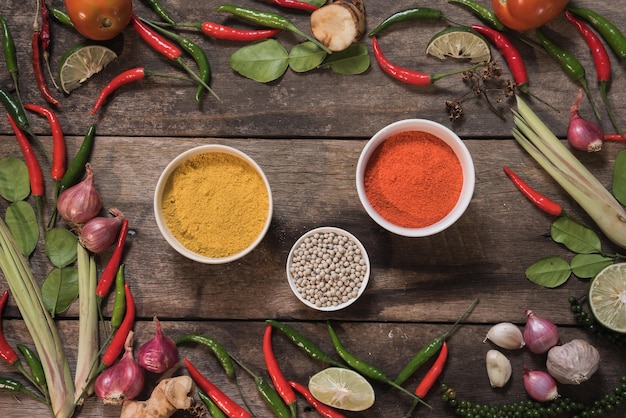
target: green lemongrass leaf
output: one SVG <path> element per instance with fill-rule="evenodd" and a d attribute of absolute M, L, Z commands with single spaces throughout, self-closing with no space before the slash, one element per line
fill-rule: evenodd
<path fill-rule="evenodd" d="M 291 69 L 296 72 L 306 72 L 317 68 L 324 60 L 327 55 L 325 51 L 321 50 L 318 46 L 311 42 L 307 41 L 294 46 L 289 53 L 289 59 L 288 64 Z"/>
<path fill-rule="evenodd" d="M 55 268 L 51 271 L 42 284 L 41 290 L 44 304 L 49 313 L 54 317 L 58 313 L 65 312 L 78 297 L 79 290 L 78 287 L 78 272 L 76 268 L 72 267 L 61 268 Z"/>
<path fill-rule="evenodd" d="M 581 254 L 596 254 L 601 252 L 601 241 L 597 234 L 589 228 L 568 216 L 561 216 L 551 224 L 551 236 L 554 241 L 562 244 L 572 251 Z"/>
<path fill-rule="evenodd" d="M 76 247 L 78 240 L 76 236 L 70 231 L 65 228 L 52 228 L 45 233 L 45 252 L 53 265 L 58 268 L 62 268 L 68 266 L 76 261 L 77 255 Z"/>
<path fill-rule="evenodd" d="M 572 272 L 569 263 L 561 258 L 557 257 L 548 257 L 539 260 L 527 268 L 525 272 L 527 279 L 534 283 L 547 288 L 555 288 L 565 283 L 569 278 Z"/>
<path fill-rule="evenodd" d="M 289 56 L 287 52 L 280 42 L 274 39 L 268 39 L 263 41 L 250 44 L 243 47 L 231 55 L 230 60 L 231 68 L 238 73 L 243 76 L 259 82 L 265 83 L 273 81 L 281 77 L 288 68 Z"/>
<path fill-rule="evenodd" d="M 614 169 L 612 183 L 612 191 L 617 200 L 623 205 L 626 205 L 626 148 L 618 153 L 614 165 Z"/>
<path fill-rule="evenodd" d="M 26 164 L 21 159 L 11 156 L 9 156 L 4 158 L 0 159 L 0 196 L 1 196 L 10 202 L 15 202 L 26 199 L 30 193 L 30 187 L 28 171 Z"/>
<path fill-rule="evenodd" d="M 371 63 L 369 53 L 365 44 L 353 44 L 346 48 L 345 50 L 328 55 L 320 67 L 325 68 L 330 68 L 335 73 L 345 75 L 354 75 L 363 73 L 369 68 Z"/>
<path fill-rule="evenodd" d="M 615 260 L 611 257 L 606 256 L 599 254 L 578 254 L 570 261 L 571 268 L 574 275 L 582 279 L 592 278 L 596 276 L 601 270 L 609 265 L 613 264 Z"/>
<path fill-rule="evenodd" d="M 25 201 L 18 201 L 11 204 L 6 210 L 5 219 L 7 225 L 18 246 L 23 254 L 28 257 L 35 249 L 37 245 L 39 236 L 39 230 L 35 212 L 32 206 Z"/>

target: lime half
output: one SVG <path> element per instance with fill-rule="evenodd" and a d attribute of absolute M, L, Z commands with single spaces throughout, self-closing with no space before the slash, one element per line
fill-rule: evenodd
<path fill-rule="evenodd" d="M 116 58 L 117 54 L 109 48 L 101 45 L 78 45 L 71 48 L 63 54 L 60 60 L 59 69 L 59 79 L 62 90 L 68 94 L 73 90 L 77 88 L 84 82 L 95 74 L 99 72 L 108 64 Z"/>
<path fill-rule="evenodd" d="M 352 370 L 339 367 L 329 367 L 319 372 L 310 378 L 308 386 L 309 390 L 314 397 L 324 404 L 340 409 L 352 411 L 362 411 L 372 406 L 374 402 L 375 398 L 374 390 L 368 381 L 360 374 Z"/>
<path fill-rule="evenodd" d="M 607 328 L 617 332 L 626 333 L 626 263 L 616 263 L 608 266 L 598 273 L 591 283 L 589 293 L 589 302 L 590 308 L 593 314 L 598 321 Z"/>
<path fill-rule="evenodd" d="M 449 27 L 436 34 L 429 42 L 426 49 L 426 53 L 441 59 L 445 59 L 447 57 L 451 57 L 457 59 L 468 59 L 473 63 L 488 62 L 491 58 L 491 52 L 488 42 L 479 34 L 474 31 L 470 28 L 460 27 Z"/>

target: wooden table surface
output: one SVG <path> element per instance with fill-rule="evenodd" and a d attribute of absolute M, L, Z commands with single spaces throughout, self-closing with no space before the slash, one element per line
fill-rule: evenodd
<path fill-rule="evenodd" d="M 545 369 L 545 357 L 523 350 L 506 352 L 513 364 L 513 380 L 502 390 L 491 389 L 486 375 L 484 356 L 493 345 L 482 342 L 489 327 L 506 320 L 524 326 L 526 308 L 558 323 L 562 342 L 581 337 L 598 347 L 602 358 L 599 370 L 589 382 L 577 387 L 559 385 L 562 394 L 589 403 L 614 387 L 626 366 L 621 350 L 579 327 L 570 311 L 568 296 L 584 296 L 589 282 L 574 277 L 557 289 L 542 288 L 526 280 L 524 270 L 539 258 L 555 255 L 570 259 L 572 254 L 549 238 L 551 218 L 522 197 L 501 170 L 506 164 L 559 203 L 574 217 L 592 223 L 579 207 L 511 138 L 513 98 L 497 104 L 505 120 L 493 113 L 483 99 L 468 97 L 462 102 L 466 113 L 461 121 L 451 122 L 443 102 L 466 95 L 468 88 L 457 75 L 427 87 L 412 87 L 393 80 L 381 71 L 374 59 L 364 75 L 342 76 L 323 69 L 298 74 L 290 70 L 277 81 L 263 84 L 239 76 L 229 66 L 229 56 L 243 44 L 210 39 L 193 32 L 186 33 L 206 50 L 212 65 L 212 86 L 222 101 L 207 95 L 197 104 L 194 99 L 195 88 L 190 83 L 153 78 L 121 88 L 95 117 L 88 114 L 100 89 L 117 73 L 135 66 L 166 72 L 180 71 L 148 47 L 130 27 L 122 33 L 119 57 L 67 97 L 55 92 L 63 104 L 56 110 L 66 135 L 69 156 L 74 155 L 90 123 L 97 123 L 95 148 L 91 162 L 105 207 L 118 207 L 129 219 L 132 232 L 125 253 L 126 275 L 137 303 L 136 341 L 143 343 L 155 332 L 151 317 L 158 314 L 165 333 L 175 338 L 192 332 L 211 336 L 258 373 L 267 376 L 262 354 L 262 337 L 266 319 L 284 320 L 334 356 L 324 321 L 331 320 L 344 344 L 357 356 L 394 376 L 423 345 L 446 330 L 475 297 L 480 303 L 449 341 L 450 355 L 441 379 L 455 388 L 462 399 L 499 405 L 527 399 L 522 383 L 522 366 Z M 195 146 L 214 143 L 236 147 L 253 157 L 266 173 L 273 192 L 274 214 L 269 232 L 257 249 L 239 261 L 224 265 L 204 265 L 186 259 L 173 250 L 160 235 L 153 214 L 154 189 L 160 173 L 176 155 Z M 466 214 L 447 231 L 425 238 L 406 238 L 386 232 L 370 219 L 358 200 L 355 184 L 356 161 L 368 138 L 387 124 L 406 118 L 429 118 L 451 128 L 465 141 L 476 167 L 476 189 Z M 310 310 L 295 298 L 286 282 L 285 263 L 289 249 L 301 234 L 318 226 L 336 226 L 354 233 L 368 250 L 372 267 L 370 284 L 361 299 L 343 311 L 327 313 Z M 579 88 L 549 56 L 515 40 L 529 70 L 531 91 L 559 111 L 529 97 L 529 102 L 560 138 L 565 138 L 570 107 Z M 378 39 L 388 58 L 402 66 L 433 73 L 468 65 L 425 56 L 427 41 L 446 24 L 428 21 L 399 24 Z M 45 104 L 34 83 L 30 61 L 30 39 L 36 1 L 7 0 L 0 7 L 17 44 L 21 93 L 25 101 Z M 417 5 L 438 8 L 455 21 L 467 24 L 479 22 L 468 10 L 441 0 L 426 2 L 365 0 L 368 30 L 396 11 Z M 591 56 L 575 29 L 562 16 L 548 25 L 549 35 L 575 53 L 585 67 L 594 99 L 600 103 Z M 304 383 L 325 365 L 313 362 L 277 333 L 274 348 L 286 377 Z M 240 24 L 214 11 L 219 1 L 162 0 L 163 4 L 177 21 L 212 21 Z M 375 382 L 376 402 L 372 408 L 348 417 L 401 417 L 411 405 L 410 398 Z M 207 351 L 190 345 L 181 349 L 181 356 L 188 358 L 229 395 L 240 401 L 236 390 Z M 607 143 L 599 154 L 576 154 L 605 185 L 610 186 L 614 160 L 624 144 Z M 47 408 L 29 399 L 0 392 L 0 416 L 47 416 Z M 10 344 L 33 344 L 12 298 L 4 313 L 3 330 Z M 613 75 L 610 97 L 622 125 L 626 126 L 625 69 L 611 52 Z M 56 319 L 73 369 L 77 346 L 78 304 Z M 54 71 L 64 50 L 83 40 L 77 33 L 54 22 L 52 55 Z M 622 23 L 626 18 L 623 3 L 576 0 L 571 3 L 593 9 Z M 22 155 L 5 117 L 0 118 L 0 157 Z M 87 417 L 119 416 L 120 406 L 105 406 L 93 396 L 76 415 Z M 251 380 L 240 372 L 243 390 L 257 417 L 273 416 L 256 394 Z M 308 15 L 249 0 L 239 0 L 238 4 L 284 13 L 308 31 Z M 433 409 L 421 408 L 413 416 L 454 416 L 433 390 L 426 398 Z M 41 244 L 30 262 L 37 278 L 42 281 L 49 269 Z M 44 119 L 30 117 L 36 133 L 49 145 L 49 131 Z M 301 397 L 297 403 L 300 417 L 318 417 Z M 0 85 L 10 90 L 12 82 L 2 60 L 0 64 Z M 138 0 L 133 3 L 138 16 L 154 18 L 146 4 Z M 288 32 L 276 38 L 289 49 L 300 40 Z M 492 56 L 504 70 L 503 78 L 511 77 L 499 51 L 492 47 Z M 580 107 L 584 118 L 594 118 L 587 100 Z M 621 251 L 603 238 L 603 247 L 608 254 Z M 0 363 L 0 376 L 15 376 L 11 368 Z M 425 369 L 405 383 L 413 390 Z M 110 250 L 98 258 L 99 269 L 110 255 Z M 607 132 L 613 131 L 605 116 L 601 122 Z M 48 0 L 49 5 L 62 8 L 61 0 Z M 0 278 L 0 290 L 7 287 L 4 278 Z M 363 39 L 371 53 L 370 39 Z M 110 313 L 110 299 L 103 310 Z"/>

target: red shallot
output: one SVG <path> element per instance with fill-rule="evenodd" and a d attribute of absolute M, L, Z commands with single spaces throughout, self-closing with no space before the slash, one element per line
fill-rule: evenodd
<path fill-rule="evenodd" d="M 556 399 L 559 395 L 556 383 L 550 374 L 546 372 L 537 370 L 531 370 L 524 366 L 523 371 L 523 382 L 525 390 L 532 399 L 539 402 L 548 402 Z"/>
<path fill-rule="evenodd" d="M 532 310 L 526 310 L 525 314 L 527 318 L 526 324 L 524 330 L 524 340 L 527 348 L 532 352 L 536 354 L 546 353 L 551 348 L 557 344 L 559 340 L 559 336 L 557 326 L 549 320 L 541 317 L 536 316 Z"/>
<path fill-rule="evenodd" d="M 137 358 L 138 364 L 144 369 L 150 372 L 157 373 L 162 373 L 168 370 L 176 364 L 178 360 L 178 351 L 175 342 L 167 336 L 163 335 L 161 325 L 156 316 L 153 319 L 156 325 L 156 332 L 155 336 L 140 347 Z"/>
<path fill-rule="evenodd" d="M 57 203 L 57 208 L 58 212 L 62 218 L 74 224 L 79 224 L 84 223 L 97 216 L 101 209 L 102 205 L 100 196 L 94 184 L 94 174 L 90 164 L 86 164 L 85 168 L 87 176 L 83 181 L 67 189 L 60 194 Z"/>
<path fill-rule="evenodd" d="M 579 112 L 579 107 L 583 97 L 583 90 L 579 89 L 577 97 L 570 110 L 571 114 L 567 134 L 568 143 L 575 149 L 590 152 L 596 152 L 601 150 L 604 138 L 604 134 L 601 126 L 582 117 Z"/>
<path fill-rule="evenodd" d="M 79 241 L 85 248 L 94 253 L 101 253 L 113 245 L 117 238 L 123 222 L 124 216 L 122 212 L 116 209 L 109 209 L 113 217 L 95 217 L 86 222 L 79 232 Z"/>
<path fill-rule="evenodd" d="M 131 331 L 128 335 L 125 344 L 125 353 L 119 361 L 99 374 L 95 381 L 95 394 L 106 404 L 121 405 L 124 401 L 133 399 L 139 395 L 143 389 L 144 385 L 144 373 L 142 368 L 138 365 L 133 356 L 133 339 L 134 333 Z"/>

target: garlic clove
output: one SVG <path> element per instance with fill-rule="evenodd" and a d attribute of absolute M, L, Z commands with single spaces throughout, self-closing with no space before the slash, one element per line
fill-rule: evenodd
<path fill-rule="evenodd" d="M 579 384 L 589 379 L 597 370 L 599 365 L 600 357 L 598 350 L 586 341 L 579 339 L 575 339 L 565 344 L 551 348 L 548 353 L 546 364 L 548 371 L 559 383 L 566 384 Z"/>
<path fill-rule="evenodd" d="M 490 384 L 493 388 L 497 388 L 505 386 L 511 377 L 512 371 L 512 367 L 508 358 L 503 354 L 497 350 L 492 350 L 487 351 L 486 358 L 486 368 Z"/>
<path fill-rule="evenodd" d="M 508 322 L 501 322 L 491 327 L 486 336 L 483 342 L 489 340 L 499 347 L 506 349 L 513 350 L 522 348 L 525 344 L 522 332 L 515 324 Z"/>

